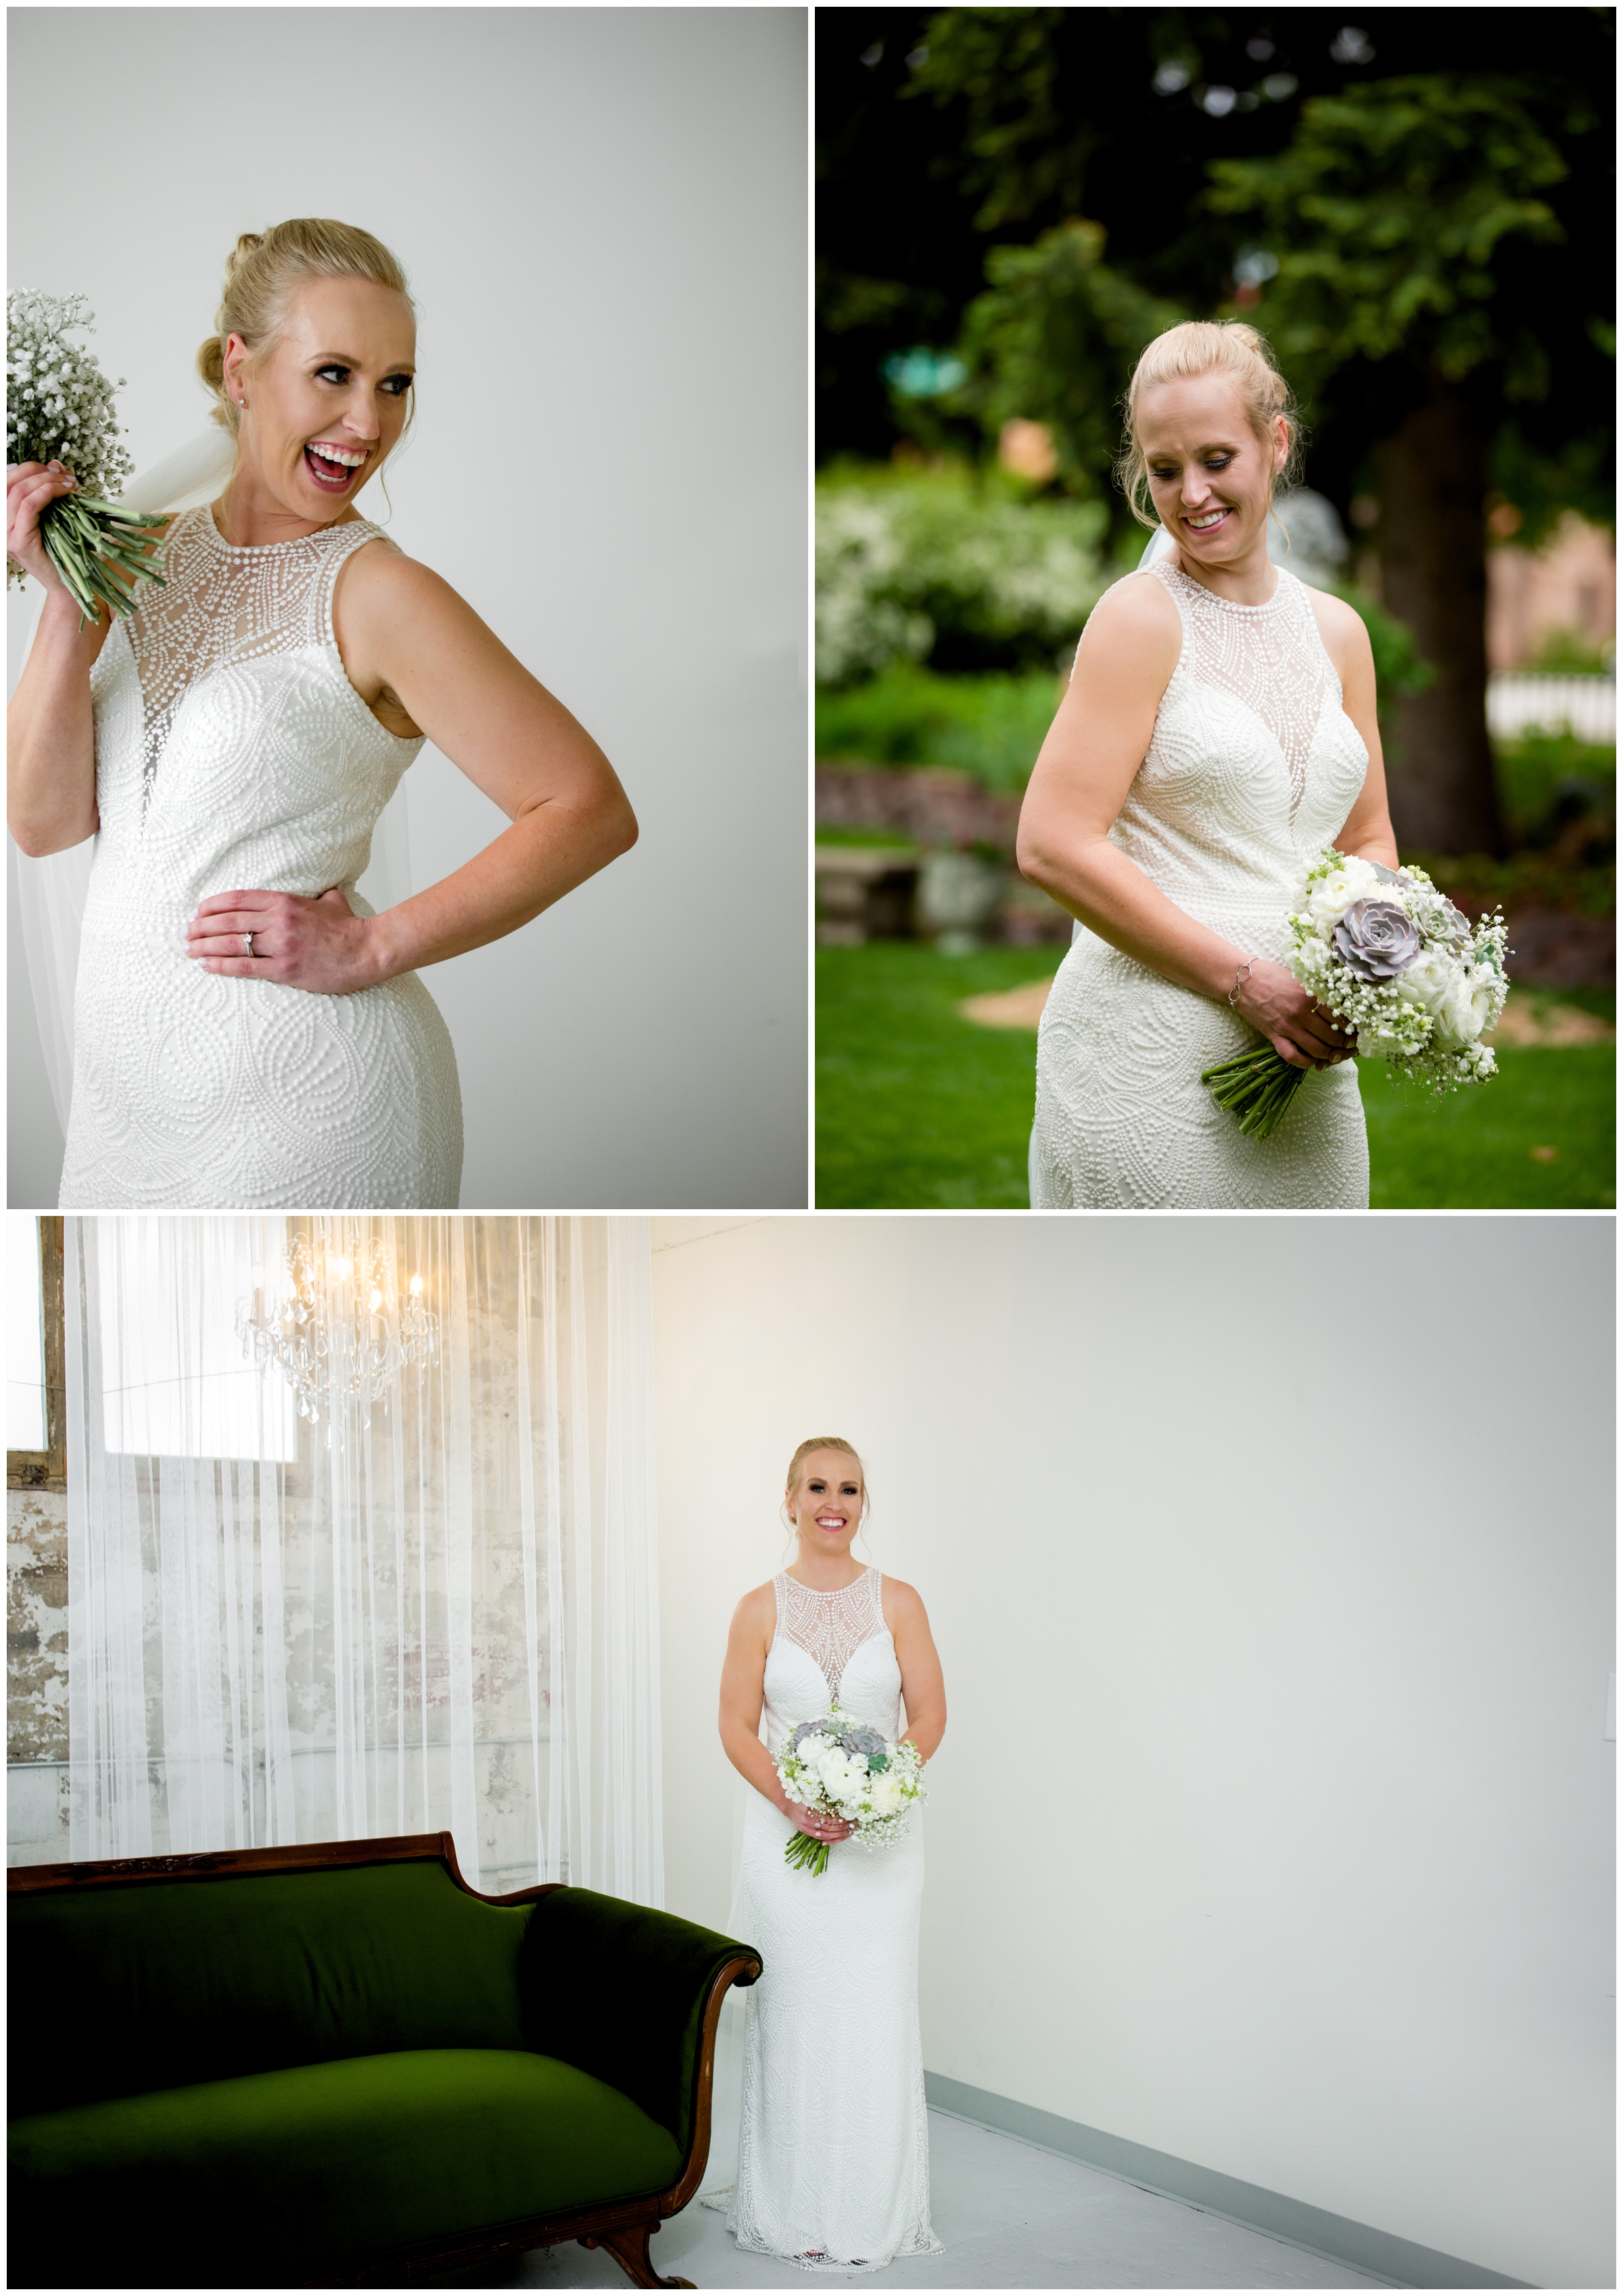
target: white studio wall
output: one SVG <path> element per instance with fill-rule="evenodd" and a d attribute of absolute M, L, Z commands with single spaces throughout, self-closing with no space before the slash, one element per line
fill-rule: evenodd
<path fill-rule="evenodd" d="M 365 225 L 398 253 L 420 307 L 419 409 L 408 443 L 359 505 L 452 584 L 597 737 L 627 784 L 643 830 L 636 849 L 521 933 L 429 970 L 457 1050 L 467 1123 L 464 1208 L 772 1205 L 806 1201 L 806 14 L 792 8 L 387 7 L 321 10 L 319 62 L 305 8 L 30 8 L 11 19 L 11 281 L 89 299 L 137 469 L 159 461 L 204 424 L 209 403 L 193 371 L 237 234 L 293 215 L 332 215 Z M 406 776 L 412 888 L 457 868 L 505 824 L 499 811 L 430 746 Z M 61 1141 L 43 1083 L 28 976 L 12 945 L 8 1010 L 12 1049 L 12 1203 L 53 1204 Z M 103 174 L 62 168 L 49 87 L 67 52 L 84 56 L 119 121 L 142 123 L 138 189 L 110 204 Z"/>
<path fill-rule="evenodd" d="M 921 2009 L 930 2072 L 1168 2153 L 1528 2284 L 1612 2285 L 1612 1747 L 1603 1738 L 1612 1645 L 1613 1224 L 1602 1218 L 1341 1220 L 842 1218 L 653 1222 L 668 1906 L 718 1928 L 727 1921 L 733 1778 L 715 1735 L 716 1686 L 732 1607 L 785 1559 L 775 1511 L 790 1451 L 814 1432 L 857 1442 L 871 1467 L 873 1559 L 921 1589 L 944 1658 L 952 1722 L 930 1775 Z"/>

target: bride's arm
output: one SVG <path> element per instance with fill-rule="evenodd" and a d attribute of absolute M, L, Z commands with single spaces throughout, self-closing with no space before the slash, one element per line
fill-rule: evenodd
<path fill-rule="evenodd" d="M 111 625 L 109 611 L 80 629 L 80 611 L 38 537 L 39 512 L 70 490 L 73 481 L 61 469 L 25 463 L 7 472 L 7 552 L 45 586 L 46 594 L 28 658 L 7 712 L 7 806 L 10 832 L 22 852 L 36 857 L 69 849 L 94 834 L 98 827 L 90 672 Z"/>
<path fill-rule="evenodd" d="M 776 1604 L 769 1584 L 744 1597 L 734 1612 L 722 1674 L 719 1728 L 726 1757 L 747 1782 L 802 1831 L 816 1839 L 833 1841 L 844 1839 L 853 1829 L 842 1821 L 807 1809 L 788 1799 L 777 1777 L 775 1761 L 758 1734 L 763 1703 L 765 1663 L 775 1628 Z"/>
<path fill-rule="evenodd" d="M 1108 837 L 1151 742 L 1159 704 L 1177 660 L 1181 634 L 1177 610 L 1159 580 L 1150 577 L 1124 580 L 1099 603 L 1084 632 L 1073 676 L 1032 773 L 1018 824 L 1017 861 L 1021 873 L 1107 942 L 1182 987 L 1226 1003 L 1247 961 L 1252 968 L 1234 996 L 1234 1009 L 1295 1066 L 1323 1066 L 1346 1055 L 1340 1031 L 1316 1006 L 1289 971 L 1205 927 L 1165 896 Z"/>
<path fill-rule="evenodd" d="M 611 765 L 588 734 L 505 648 L 470 606 L 428 569 L 390 552 L 359 550 L 341 580 L 343 660 L 364 700 L 389 694 L 406 716 L 507 814 L 512 825 L 458 871 L 372 920 L 354 917 L 339 894 L 316 900 L 285 894 L 222 892 L 202 902 L 191 928 L 191 953 L 213 972 L 253 974 L 323 993 L 348 993 L 480 946 L 518 929 L 627 849 L 636 838 L 636 819 Z M 264 933 L 263 955 L 250 961 L 236 954 L 244 931 Z"/>
<path fill-rule="evenodd" d="M 947 1710 L 943 1674 L 922 1602 L 914 1587 L 886 1576 L 883 1581 L 884 1607 L 901 1671 L 906 1726 L 903 1735 L 914 1744 L 923 1759 L 928 1760 L 939 1745 L 947 1726 Z"/>

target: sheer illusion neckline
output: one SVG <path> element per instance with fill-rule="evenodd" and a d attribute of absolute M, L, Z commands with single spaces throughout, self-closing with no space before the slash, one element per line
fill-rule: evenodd
<path fill-rule="evenodd" d="M 199 530 L 215 550 L 232 556 L 262 558 L 272 554 L 293 550 L 321 541 L 330 535 L 356 527 L 368 528 L 371 522 L 364 519 L 340 520 L 314 529 L 310 534 L 269 544 L 252 545 L 231 545 L 219 531 L 215 521 L 214 505 L 205 504 Z"/>
<path fill-rule="evenodd" d="M 889 1632 L 881 1604 L 878 1570 L 871 1565 L 857 1579 L 837 1590 L 816 1590 L 780 1571 L 774 1579 L 777 1612 L 776 1636 L 804 1650 L 821 1670 L 832 1698 L 837 1695 L 848 1660 L 862 1645 Z"/>
<path fill-rule="evenodd" d="M 1247 604 L 1229 598 L 1217 592 L 1190 575 L 1179 565 L 1173 565 L 1167 570 L 1193 590 L 1229 612 L 1245 615 L 1266 615 L 1276 610 L 1285 591 L 1288 569 L 1275 568 L 1276 579 L 1274 592 L 1268 599 L 1257 604 Z"/>

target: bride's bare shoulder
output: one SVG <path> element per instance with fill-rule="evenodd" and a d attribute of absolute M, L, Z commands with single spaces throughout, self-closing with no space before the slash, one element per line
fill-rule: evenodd
<path fill-rule="evenodd" d="M 1163 581 L 1145 570 L 1135 570 L 1112 585 L 1098 600 L 1086 626 L 1085 637 L 1092 637 L 1096 632 L 1111 644 L 1139 637 L 1153 643 L 1176 642 L 1182 636 L 1179 611 Z"/>
<path fill-rule="evenodd" d="M 769 1639 L 776 1623 L 776 1601 L 774 1582 L 768 1581 L 747 1592 L 735 1607 L 733 1624 L 734 1633 L 763 1634 Z"/>
<path fill-rule="evenodd" d="M 922 1600 L 915 1587 L 909 1583 L 885 1574 L 881 1581 L 882 1602 L 888 1623 L 894 1628 L 897 1625 L 923 1620 L 926 1614 Z"/>

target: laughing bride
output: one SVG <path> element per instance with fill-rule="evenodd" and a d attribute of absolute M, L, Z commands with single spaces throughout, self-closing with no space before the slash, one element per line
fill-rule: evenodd
<path fill-rule="evenodd" d="M 129 619 L 86 625 L 39 540 L 39 513 L 75 484 L 60 464 L 9 470 L 7 550 L 45 590 L 38 630 L 10 711 L 8 817 L 20 849 L 39 857 L 96 838 L 76 977 L 74 1079 L 61 1200 L 65 1208 L 455 1208 L 460 1187 L 463 1119 L 452 1041 L 416 970 L 512 933 L 627 849 L 637 826 L 614 772 L 590 736 L 439 576 L 406 557 L 353 506 L 406 430 L 414 393 L 415 316 L 400 265 L 370 233 L 332 220 L 292 219 L 237 242 L 217 324 L 197 361 L 236 451 L 223 493 L 169 524 L 161 587 L 145 586 Z M 380 813 L 426 737 L 507 814 L 511 825 L 465 866 L 376 915 L 356 893 Z"/>

